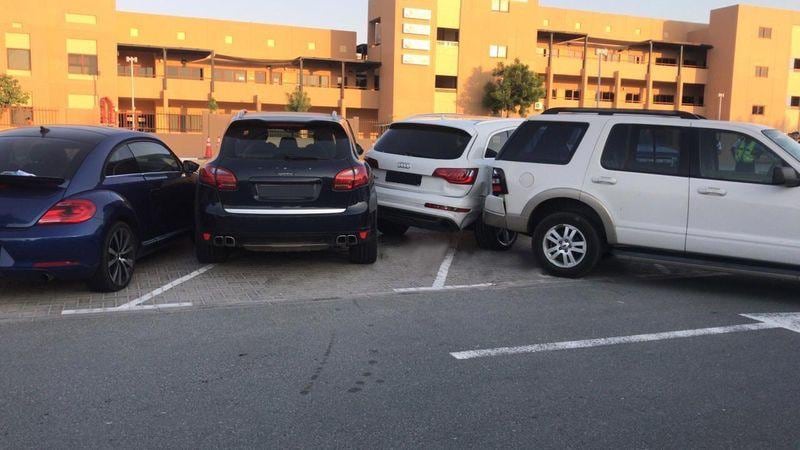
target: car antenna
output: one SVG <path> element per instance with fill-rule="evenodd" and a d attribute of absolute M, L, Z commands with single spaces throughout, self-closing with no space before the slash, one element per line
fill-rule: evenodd
<path fill-rule="evenodd" d="M 47 128 L 43 126 L 40 126 L 40 132 L 42 135 L 43 136 L 50 132 L 50 129 Z"/>

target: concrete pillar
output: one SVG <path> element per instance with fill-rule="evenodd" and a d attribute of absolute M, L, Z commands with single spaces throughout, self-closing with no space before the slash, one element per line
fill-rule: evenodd
<path fill-rule="evenodd" d="M 677 84 L 676 95 L 674 101 L 674 109 L 677 111 L 681 109 L 683 95 L 684 89 L 684 84 L 682 80 L 682 76 L 677 76 Z"/>
<path fill-rule="evenodd" d="M 653 52 L 653 44 L 652 40 L 649 44 L 648 65 L 647 70 L 645 94 L 645 101 L 644 103 L 645 109 L 649 109 L 652 107 L 653 99 L 653 75 L 652 77 L 654 59 Z"/>
<path fill-rule="evenodd" d="M 554 88 L 554 75 L 552 66 L 548 65 L 546 72 L 545 91 L 545 109 L 548 109 L 552 107 L 552 91 Z"/>
<path fill-rule="evenodd" d="M 581 91 L 579 106 L 583 108 L 583 107 L 587 107 L 588 89 L 589 84 L 588 81 L 588 72 L 584 67 L 581 71 L 580 91 Z M 588 101 L 594 101 L 594 98 L 589 98 Z"/>
<path fill-rule="evenodd" d="M 614 96 L 613 107 L 618 109 L 623 107 L 623 103 L 624 101 L 622 89 L 621 75 L 619 71 L 614 71 Z"/>

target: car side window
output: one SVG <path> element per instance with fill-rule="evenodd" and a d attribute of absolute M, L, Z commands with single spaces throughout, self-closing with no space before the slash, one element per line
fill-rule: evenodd
<path fill-rule="evenodd" d="M 104 170 L 104 176 L 115 176 L 132 174 L 136 174 L 141 171 L 133 154 L 127 145 L 123 145 L 114 149 L 109 157 Z"/>
<path fill-rule="evenodd" d="M 611 170 L 667 175 L 680 175 L 685 172 L 686 162 L 686 152 L 689 146 L 685 144 L 690 134 L 683 127 L 621 124 L 613 127 L 606 143 L 601 160 L 602 167 Z"/>
<path fill-rule="evenodd" d="M 169 172 L 177 172 L 181 171 L 181 165 L 168 149 L 158 143 L 146 141 L 130 142 L 129 146 L 137 162 L 142 173 Z"/>
<path fill-rule="evenodd" d="M 784 161 L 756 139 L 734 131 L 710 129 L 700 129 L 699 134 L 699 171 L 697 175 L 702 178 L 738 182 L 766 184 L 773 184 L 773 173 L 775 168 L 787 166 Z"/>
<path fill-rule="evenodd" d="M 512 132 L 510 131 L 501 131 L 491 136 L 488 142 L 484 157 L 490 159 L 496 158 L 502 148 L 508 140 Z"/>
<path fill-rule="evenodd" d="M 498 157 L 497 160 L 544 164 L 565 165 L 569 163 L 582 140 L 589 126 L 587 123 L 571 122 L 539 121 L 530 120 L 524 123 L 514 132 Z"/>

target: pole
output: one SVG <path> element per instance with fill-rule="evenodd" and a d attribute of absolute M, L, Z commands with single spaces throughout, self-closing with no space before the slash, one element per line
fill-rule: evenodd
<path fill-rule="evenodd" d="M 134 68 L 134 64 L 138 62 L 138 58 L 129 56 L 130 57 L 126 57 L 126 61 L 130 64 L 131 93 L 131 95 L 132 124 L 131 125 L 132 130 L 136 130 L 137 128 L 136 108 L 135 103 L 135 83 Z"/>
<path fill-rule="evenodd" d="M 602 55 L 598 53 L 598 73 L 597 94 L 597 98 L 596 100 L 597 108 L 600 108 L 601 93 L 602 79 Z"/>

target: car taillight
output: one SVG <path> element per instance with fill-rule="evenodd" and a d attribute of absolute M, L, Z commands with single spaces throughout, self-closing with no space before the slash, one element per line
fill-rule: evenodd
<path fill-rule="evenodd" d="M 58 224 L 76 224 L 85 222 L 91 219 L 95 214 L 97 209 L 94 203 L 88 200 L 76 199 L 71 200 L 65 200 L 58 203 L 49 209 L 41 218 L 38 222 L 39 225 Z"/>
<path fill-rule="evenodd" d="M 508 191 L 504 173 L 502 169 L 494 168 L 492 175 L 492 193 L 497 196 L 502 195 L 508 194 Z"/>
<path fill-rule="evenodd" d="M 365 165 L 359 165 L 341 171 L 335 176 L 333 184 L 333 189 L 337 191 L 349 191 L 367 185 L 369 182 L 369 172 Z"/>
<path fill-rule="evenodd" d="M 238 187 L 238 181 L 233 172 L 227 169 L 218 167 L 204 167 L 200 169 L 199 178 L 201 183 L 215 187 L 222 191 L 235 191 Z"/>
<path fill-rule="evenodd" d="M 463 185 L 471 185 L 475 183 L 479 170 L 475 168 L 469 169 L 445 168 L 435 169 L 435 171 L 432 176 L 441 178 L 452 184 Z"/>

